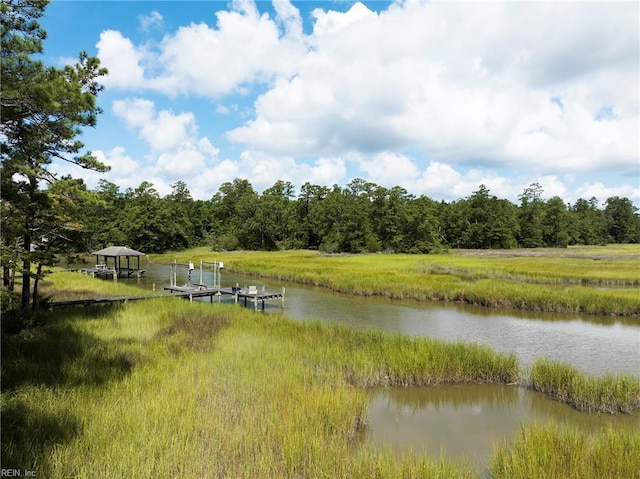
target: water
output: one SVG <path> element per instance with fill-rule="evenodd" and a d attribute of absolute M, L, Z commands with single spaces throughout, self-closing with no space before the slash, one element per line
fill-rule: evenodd
<path fill-rule="evenodd" d="M 266 312 L 280 312 L 302 321 L 314 319 L 366 329 L 376 329 L 413 336 L 440 338 L 449 341 L 475 342 L 505 353 L 515 353 L 521 364 L 528 366 L 539 356 L 568 363 L 590 374 L 599 375 L 610 373 L 640 375 L 640 320 L 636 318 L 609 318 L 581 315 L 567 315 L 495 310 L 462 305 L 400 301 L 335 294 L 322 289 L 235 275 L 222 271 L 222 286 L 252 285 L 279 292 L 286 285 L 284 306 L 278 300 L 266 304 Z M 489 385 L 449 386 L 373 390 L 367 418 L 368 422 L 364 440 L 376 448 L 390 447 L 400 454 L 409 450 L 428 453 L 437 459 L 443 451 L 448 457 L 472 462 L 484 476 L 495 445 L 511 439 L 518 433 L 523 422 L 567 424 L 594 433 L 606 427 L 627 428 L 640 431 L 640 418 L 628 415 L 613 416 L 582 413 L 529 390 L 511 386 Z M 154 283 L 158 289 L 170 282 L 170 267 L 166 265 L 149 265 L 143 278 L 123 280 L 151 288 Z M 203 283 L 212 285 L 212 272 L 203 270 Z M 187 283 L 187 270 L 178 274 L 178 284 Z M 200 271 L 192 272 L 193 282 L 200 281 Z"/>
<path fill-rule="evenodd" d="M 468 385 L 462 386 L 443 385 L 428 388 L 382 389 L 373 391 L 368 413 L 369 426 L 366 431 L 366 441 L 378 448 L 389 447 L 399 454 L 411 450 L 417 453 L 426 453 L 435 459 L 439 458 L 442 452 L 455 461 L 470 463 L 480 471 L 486 470 L 490 462 L 495 446 L 511 440 L 519 431 L 524 422 L 535 422 L 539 424 L 553 423 L 559 426 L 569 425 L 584 432 L 593 434 L 611 427 L 619 431 L 640 431 L 640 418 L 629 415 L 588 414 L 574 410 L 570 406 L 553 401 L 540 394 L 517 387 L 497 385 Z"/>

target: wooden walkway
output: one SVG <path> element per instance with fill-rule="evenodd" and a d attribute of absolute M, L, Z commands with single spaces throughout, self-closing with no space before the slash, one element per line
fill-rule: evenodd
<path fill-rule="evenodd" d="M 284 303 L 284 287 L 282 292 L 277 292 L 259 291 L 255 289 L 243 289 L 234 287 L 216 288 L 201 286 L 166 286 L 162 289 L 172 294 L 161 294 L 96 298 L 90 298 L 74 300 L 51 302 L 47 305 L 51 308 L 78 306 L 88 306 L 100 304 L 118 303 L 171 296 L 176 297 L 188 298 L 190 301 L 194 298 L 205 297 L 210 297 L 210 302 L 213 303 L 213 298 L 217 295 L 219 303 L 223 295 L 233 296 L 237 304 L 240 299 L 244 300 L 244 305 L 247 306 L 249 301 L 253 303 L 254 309 L 258 311 L 258 303 L 262 302 L 262 310 L 264 310 L 266 300 L 280 299 Z"/>
<path fill-rule="evenodd" d="M 131 277 L 140 276 L 145 273 L 145 270 L 141 270 L 130 268 L 119 268 L 116 272 L 116 269 L 110 268 L 104 268 L 82 268 L 70 269 L 70 271 L 76 272 L 80 272 L 91 276 L 95 278 L 106 279 L 115 279 L 118 277 Z"/>
<path fill-rule="evenodd" d="M 89 306 L 98 304 L 121 303 L 132 301 L 155 298 L 166 297 L 166 295 L 160 295 L 157 294 L 153 295 L 125 296 L 116 297 L 96 298 L 91 298 L 63 301 L 57 301 L 48 303 L 49 308 L 76 306 Z"/>

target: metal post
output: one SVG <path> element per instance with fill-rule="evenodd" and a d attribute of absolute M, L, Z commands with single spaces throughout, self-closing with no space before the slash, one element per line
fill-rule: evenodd
<path fill-rule="evenodd" d="M 177 260 L 174 260 L 173 269 L 173 286 L 177 286 Z"/>
<path fill-rule="evenodd" d="M 200 280 L 199 284 L 202 285 L 203 285 L 203 261 L 201 258 L 200 263 Z"/>

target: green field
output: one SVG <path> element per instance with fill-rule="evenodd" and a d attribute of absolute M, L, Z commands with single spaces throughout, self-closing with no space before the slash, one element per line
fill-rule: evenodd
<path fill-rule="evenodd" d="M 361 441 L 368 403 L 367 386 L 408 386 L 472 382 L 507 383 L 531 381 L 512 355 L 495 354 L 490 348 L 362 331 L 312 322 L 299 323 L 277 315 L 261 315 L 240 307 L 191 303 L 173 298 L 161 298 L 122 305 L 54 310 L 41 317 L 41 325 L 14 336 L 2 336 L 2 467 L 35 470 L 38 477 L 227 477 L 231 478 L 286 477 L 390 477 L 477 477 L 478 472 L 470 465 L 410 453 L 400 457 L 390 452 L 375 450 Z M 591 435 L 564 428 L 541 427 L 530 424 L 510 444 L 498 444 L 491 467 L 495 477 L 638 477 L 640 445 L 637 434 L 612 430 L 603 435 Z M 74 287 L 99 295 L 122 294 L 114 282 L 93 280 L 74 273 L 53 273 L 47 280 L 47 289 L 71 295 Z M 634 412 L 640 393 L 640 385 L 631 378 L 622 378 L 621 392 L 631 383 L 631 403 L 617 409 Z M 558 375 L 547 371 L 551 383 Z M 559 450 L 565 460 L 553 459 Z"/>
<path fill-rule="evenodd" d="M 205 248 L 197 248 L 178 253 L 153 256 L 152 260 L 158 262 L 212 260 L 224 261 L 226 268 L 231 271 L 318 286 L 341 292 L 358 295 L 373 295 L 399 299 L 450 301 L 492 307 L 555 312 L 634 316 L 640 316 L 640 245 L 615 245 L 599 247 L 575 247 L 559 249 L 479 250 L 461 250 L 445 254 L 423 255 L 328 255 L 312 251 L 254 252 L 212 252 Z"/>

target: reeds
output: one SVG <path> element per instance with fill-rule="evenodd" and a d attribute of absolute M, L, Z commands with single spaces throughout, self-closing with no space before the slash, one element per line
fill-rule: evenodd
<path fill-rule="evenodd" d="M 115 280 L 103 280 L 91 278 L 91 276 L 75 272 L 61 271 L 57 271 L 53 273 L 55 279 L 50 275 L 40 282 L 40 294 L 52 298 L 53 301 L 61 301 L 90 298 L 98 298 L 119 296 L 148 295 L 149 293 L 148 289 L 139 288 L 128 282 L 123 282 Z"/>
<path fill-rule="evenodd" d="M 567 364 L 554 362 L 544 359 L 537 359 L 531 368 L 529 384 L 532 389 L 550 396 L 559 401 L 565 402 L 582 411 L 614 413 L 621 412 L 627 413 L 640 409 L 640 379 L 625 375 L 607 375 L 599 377 L 588 376 Z"/>
<path fill-rule="evenodd" d="M 595 478 L 602 479 L 640 479 L 640 434 L 636 433 L 608 430 L 590 437 L 586 437 L 570 429 L 560 427 L 552 424 L 543 426 L 535 424 L 523 426 L 513 444 L 504 444 L 495 451 L 491 467 L 491 474 L 494 479 L 564 478 L 569 479 Z"/>

